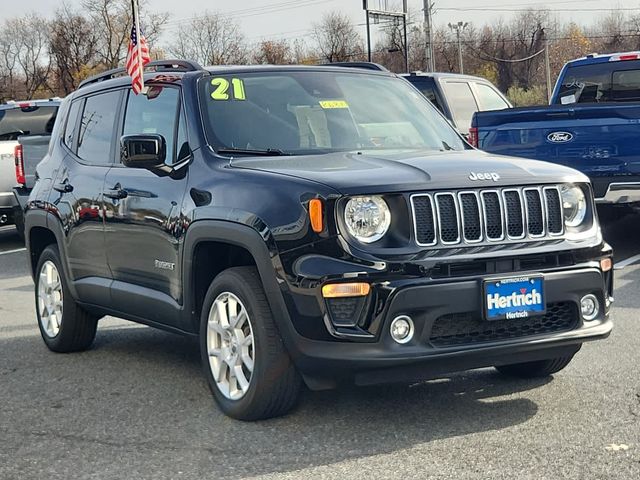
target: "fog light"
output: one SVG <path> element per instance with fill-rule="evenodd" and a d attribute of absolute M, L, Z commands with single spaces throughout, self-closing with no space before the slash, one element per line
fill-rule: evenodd
<path fill-rule="evenodd" d="M 400 344 L 405 344 L 411 341 L 413 337 L 414 333 L 414 324 L 411 318 L 407 316 L 399 316 L 394 319 L 391 324 L 390 328 L 390 332 L 392 337 L 394 341 Z"/>
<path fill-rule="evenodd" d="M 599 301 L 594 295 L 590 294 L 585 296 L 581 300 L 581 312 L 583 319 L 587 321 L 591 321 L 595 319 L 598 315 L 600 310 Z"/>

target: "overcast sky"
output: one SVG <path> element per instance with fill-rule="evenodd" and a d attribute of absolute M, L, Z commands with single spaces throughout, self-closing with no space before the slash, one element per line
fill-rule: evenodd
<path fill-rule="evenodd" d="M 289 38 L 306 38 L 311 27 L 325 12 L 338 9 L 349 15 L 356 24 L 364 23 L 364 14 L 362 10 L 362 0 L 175 0 L 149 0 L 148 8 L 171 13 L 168 30 L 177 31 L 186 19 L 207 9 L 211 11 L 219 10 L 233 17 L 241 24 L 246 35 L 251 40 Z M 474 22 L 477 26 L 487 23 L 494 22 L 501 18 L 507 19 L 516 11 L 530 7 L 547 5 L 562 20 L 589 23 L 609 12 L 596 9 L 625 8 L 625 14 L 640 13 L 640 0 L 614 0 L 610 3 L 599 0 L 552 0 L 545 2 L 521 0 L 435 0 L 436 10 L 434 21 L 437 25 L 460 21 Z M 2 0 L 2 18 L 17 16 L 27 12 L 37 11 L 49 16 L 62 3 L 58 0 Z M 422 9 L 423 0 L 409 0 L 409 8 Z M 359 26 L 360 30 L 364 35 L 365 26 Z M 70 0 L 77 4 L 80 0 Z M 396 0 L 388 0 L 392 5 Z M 386 0 L 369 0 L 375 2 Z"/>

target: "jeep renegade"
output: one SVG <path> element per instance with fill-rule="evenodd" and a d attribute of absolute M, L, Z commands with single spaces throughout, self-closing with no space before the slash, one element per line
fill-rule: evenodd
<path fill-rule="evenodd" d="M 34 280 L 38 324 L 45 344 L 56 353 L 88 349 L 95 337 L 98 318 L 111 315 L 174 332 L 198 337 L 206 378 L 219 407 L 232 418 L 252 420 L 282 415 L 293 407 L 303 383 L 315 390 L 333 388 L 343 383 L 365 385 L 426 379 L 457 371 L 490 367 L 512 376 L 548 376 L 566 367 L 584 342 L 607 337 L 611 331 L 612 251 L 602 238 L 588 178 L 572 169 L 540 162 L 489 155 L 471 148 L 421 93 L 402 78 L 383 70 L 329 66 L 259 66 L 202 68 L 185 60 L 150 63 L 146 74 L 147 94 L 135 95 L 122 69 L 87 80 L 61 104 L 49 152 L 37 169 L 37 181 L 26 208 L 26 237 Z"/>

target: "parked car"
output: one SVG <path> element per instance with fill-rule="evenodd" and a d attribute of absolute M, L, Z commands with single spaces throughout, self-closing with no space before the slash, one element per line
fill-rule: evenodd
<path fill-rule="evenodd" d="M 466 137 L 469 133 L 473 114 L 478 111 L 508 109 L 512 108 L 511 102 L 491 82 L 483 78 L 474 76 L 449 73 L 433 73 L 416 72 L 402 76 L 411 83 L 441 111 L 452 123 L 461 134 Z"/>
<path fill-rule="evenodd" d="M 500 111 L 480 112 L 474 116 L 470 137 L 473 143 L 481 149 L 492 153 L 543 160 L 575 168 L 586 174 L 592 181 L 597 202 L 605 206 L 640 206 L 640 146 L 637 141 L 640 130 L 640 52 L 602 55 L 592 55 L 569 62 L 562 69 L 549 106 L 531 107 Z"/>
<path fill-rule="evenodd" d="M 59 99 L 19 102 L 10 102 L 0 106 L 0 225 L 13 223 L 17 205 L 12 189 L 16 184 L 16 171 L 15 156 L 19 138 L 34 135 L 51 135 L 59 105 Z"/>
<path fill-rule="evenodd" d="M 15 148 L 15 176 L 16 186 L 12 189 L 15 197 L 14 221 L 18 234 L 24 239 L 24 211 L 26 207 L 30 193 L 34 185 L 36 168 L 37 164 L 44 158 L 48 151 L 51 135 L 29 135 L 18 137 L 18 144 Z"/>
<path fill-rule="evenodd" d="M 392 72 L 325 66 L 223 66 L 203 68 L 188 61 L 149 63 L 146 96 L 131 93 L 131 80 L 120 70 L 89 79 L 63 102 L 46 158 L 40 162 L 25 217 L 28 254 L 35 283 L 37 321 L 45 344 L 55 353 L 88 349 L 95 338 L 98 319 L 107 314 L 199 338 L 204 374 L 220 408 L 235 419 L 252 420 L 285 414 L 295 405 L 302 382 L 312 389 L 331 389 L 345 382 L 364 385 L 432 378 L 449 372 L 492 366 L 513 377 L 549 376 L 566 367 L 585 342 L 607 337 L 611 330 L 612 250 L 602 239 L 588 178 L 575 170 L 552 164 L 495 156 L 472 149 L 422 95 Z"/>

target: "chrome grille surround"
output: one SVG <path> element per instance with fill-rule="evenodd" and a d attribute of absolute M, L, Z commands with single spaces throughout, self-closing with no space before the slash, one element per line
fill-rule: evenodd
<path fill-rule="evenodd" d="M 560 189 L 559 185 L 534 187 L 512 187 L 425 193 L 418 193 L 410 196 L 415 243 L 422 247 L 449 247 L 453 245 L 489 245 L 530 240 L 535 241 L 556 239 L 565 235 Z M 416 211 L 416 200 L 428 196 L 432 212 L 433 231 L 437 234 L 434 242 L 422 243 L 416 234 L 422 218 Z M 479 225 L 476 224 L 476 214 L 479 213 Z M 519 203 L 520 212 L 513 206 Z M 476 234 L 478 227 L 480 232 L 479 240 Z M 473 205 L 472 198 L 475 198 L 476 206 Z M 516 231 L 522 235 L 511 235 Z M 457 227 L 457 236 L 453 234 Z"/>

